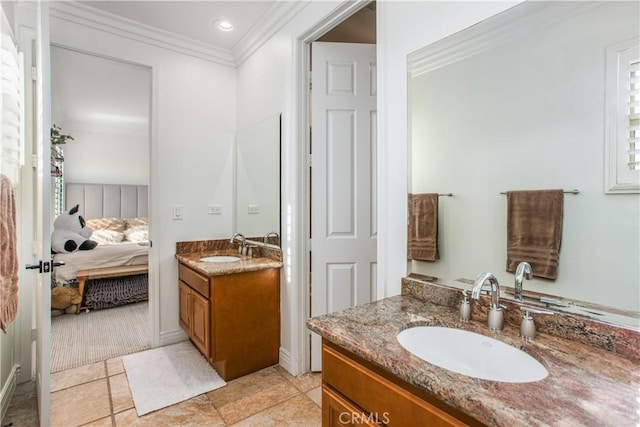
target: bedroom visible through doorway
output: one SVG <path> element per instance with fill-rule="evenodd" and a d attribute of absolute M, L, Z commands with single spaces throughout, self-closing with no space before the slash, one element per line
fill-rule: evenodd
<path fill-rule="evenodd" d="M 152 81 L 151 68 L 144 66 L 52 44 L 51 48 L 52 98 L 52 206 L 54 230 L 63 223 L 62 218 L 79 221 L 78 215 L 83 216 L 82 226 L 91 228 L 92 234 L 87 238 L 93 242 L 87 250 L 57 251 L 53 258 L 65 264 L 55 268 L 52 277 L 52 372 L 58 371 L 151 348 L 151 337 L 148 300 L 149 208 L 150 140 Z M 57 145 L 55 136 L 67 136 Z"/>

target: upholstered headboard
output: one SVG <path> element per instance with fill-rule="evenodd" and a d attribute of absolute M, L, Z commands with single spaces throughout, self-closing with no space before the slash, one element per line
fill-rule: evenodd
<path fill-rule="evenodd" d="M 80 211 L 86 219 L 101 218 L 125 218 L 148 217 L 148 186 L 144 185 L 93 184 L 81 184 L 67 183 L 65 195 L 65 210 L 79 203 Z"/>

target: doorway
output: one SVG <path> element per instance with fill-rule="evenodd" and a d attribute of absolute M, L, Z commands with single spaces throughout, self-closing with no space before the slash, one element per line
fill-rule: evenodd
<path fill-rule="evenodd" d="M 63 215 L 76 205 L 93 233 L 89 238 L 99 245 L 89 250 L 55 255 L 54 259 L 64 261 L 66 265 L 56 268 L 52 276 L 52 303 L 56 301 L 57 292 L 66 288 L 78 289 L 80 272 L 122 266 L 141 267 L 134 274 L 113 278 L 87 277 L 81 305 L 91 308 L 76 310 L 75 304 L 64 310 L 67 300 L 52 308 L 52 350 L 51 371 L 56 372 L 147 349 L 151 346 L 148 293 L 148 275 L 141 271 L 148 265 L 149 229 L 148 203 L 150 166 L 152 71 L 149 67 L 52 44 L 51 49 L 52 97 L 52 123 L 61 135 L 70 135 L 66 143 L 52 146 L 52 220 Z M 100 334 L 91 333 L 100 329 Z"/>

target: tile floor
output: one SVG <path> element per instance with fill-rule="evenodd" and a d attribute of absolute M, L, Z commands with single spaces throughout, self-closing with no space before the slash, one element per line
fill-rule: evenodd
<path fill-rule="evenodd" d="M 200 395 L 188 400 L 140 417 L 136 414 L 122 361 L 120 357 L 52 374 L 51 387 L 51 427 L 97 426 L 300 426 L 309 427 L 321 425 L 321 375 L 312 372 L 295 378 L 279 366 L 274 366 L 228 382 L 225 387 Z M 26 425 L 19 421 L 14 427 Z M 5 419 L 3 424 L 11 420 Z"/>

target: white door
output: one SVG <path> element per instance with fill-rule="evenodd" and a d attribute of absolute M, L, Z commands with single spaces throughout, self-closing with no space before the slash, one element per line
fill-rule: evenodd
<path fill-rule="evenodd" d="M 311 315 L 316 316 L 369 302 L 375 297 L 376 259 L 376 60 L 375 45 L 338 43 L 312 43 L 312 126 L 311 149 L 312 155 L 311 194 Z M 316 334 L 312 334 L 311 370 L 321 371 L 321 338 Z"/>
<path fill-rule="evenodd" d="M 36 104 L 35 108 L 37 172 L 35 199 L 36 209 L 36 224 L 37 256 L 44 266 L 42 273 L 37 275 L 36 288 L 36 382 L 38 398 L 40 426 L 50 426 L 50 381 L 51 291 L 50 287 L 51 279 L 51 230 L 50 137 L 51 117 L 50 108 L 51 104 L 49 22 L 49 10 L 47 2 L 38 2 L 37 39 L 37 46 L 36 65 L 37 69 L 36 88 Z"/>

